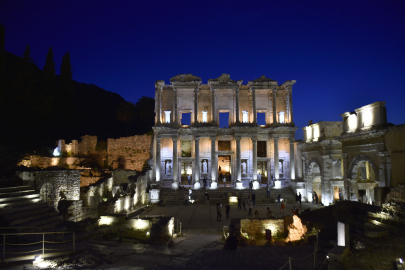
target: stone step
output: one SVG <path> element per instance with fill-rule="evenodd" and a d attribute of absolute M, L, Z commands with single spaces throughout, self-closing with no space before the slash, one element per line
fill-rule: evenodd
<path fill-rule="evenodd" d="M 19 224 L 18 226 L 21 227 L 50 227 L 58 225 L 62 223 L 63 222 L 63 218 L 61 215 L 57 214 L 58 215 L 49 216 L 51 217 L 42 218 L 31 221 Z"/>
<path fill-rule="evenodd" d="M 0 198 L 0 205 L 4 203 L 15 202 L 19 201 L 32 199 L 39 198 L 39 194 L 33 193 L 31 194 L 29 194 L 17 196 L 8 197 L 4 198 Z"/>
<path fill-rule="evenodd" d="M 29 189 L 27 190 L 17 191 L 4 193 L 0 193 L 0 200 L 4 198 L 16 197 L 21 196 L 35 194 L 37 193 L 33 190 Z"/>
<path fill-rule="evenodd" d="M 1 210 L 9 208 L 14 208 L 18 206 L 26 205 L 32 203 L 36 203 L 40 201 L 39 195 L 37 198 L 27 199 L 23 198 L 19 200 L 7 202 L 0 203 L 0 208 Z"/>
<path fill-rule="evenodd" d="M 53 207 L 46 205 L 48 204 L 44 204 L 40 206 L 42 207 L 33 208 L 23 211 L 22 210 L 14 211 L 4 215 L 2 215 L 5 219 L 11 222 L 15 220 L 26 218 L 28 218 L 34 216 L 45 214 L 48 212 L 52 212 L 56 213 L 55 209 Z"/>
<path fill-rule="evenodd" d="M 30 190 L 32 188 L 29 186 L 15 186 L 17 187 L 12 187 L 0 188 L 0 194 L 3 193 L 17 192 L 18 191 Z"/>
<path fill-rule="evenodd" d="M 11 213 L 15 213 L 18 211 L 30 211 L 30 210 L 34 211 L 37 209 L 42 208 L 49 205 L 48 204 L 48 203 L 42 201 L 38 201 L 40 202 L 26 204 L 24 205 L 19 205 L 15 208 L 11 207 L 8 207 L 2 208 L 0 213 L 3 215 L 5 215 Z"/>
<path fill-rule="evenodd" d="M 23 217 L 18 218 L 13 220 L 9 220 L 9 226 L 14 227 L 22 225 L 20 224 L 25 224 L 29 223 L 30 224 L 35 222 L 39 220 L 46 220 L 47 218 L 51 218 L 60 214 L 57 212 L 52 208 L 48 208 L 47 211 L 40 213 Z"/>

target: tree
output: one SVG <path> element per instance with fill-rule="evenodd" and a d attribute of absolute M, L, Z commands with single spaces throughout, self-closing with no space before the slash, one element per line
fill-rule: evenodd
<path fill-rule="evenodd" d="M 2 25 L 0 25 L 0 99 L 3 99 L 4 97 L 6 85 L 5 76 L 5 27 Z"/>
<path fill-rule="evenodd" d="M 41 89 L 41 103 L 40 101 L 41 106 L 40 111 L 42 112 L 43 116 L 51 118 L 55 115 L 50 113 L 55 107 L 54 101 L 56 93 L 56 85 L 55 64 L 53 58 L 53 51 L 51 46 L 48 51 L 45 64 L 43 70 L 42 74 Z"/>
<path fill-rule="evenodd" d="M 148 132 L 153 129 L 152 128 L 154 124 L 155 118 L 154 111 L 155 101 L 152 97 L 143 96 L 135 103 L 136 109 L 136 132 L 139 134 L 143 134 Z"/>
<path fill-rule="evenodd" d="M 120 104 L 117 109 L 116 115 L 118 120 L 122 123 L 123 123 L 126 129 L 126 134 L 129 135 L 129 130 L 132 125 L 133 125 L 135 116 L 136 116 L 136 107 L 133 103 L 125 101 Z"/>
<path fill-rule="evenodd" d="M 59 124 L 59 128 L 62 132 L 64 126 L 70 122 L 72 118 L 72 114 L 74 114 L 74 96 L 72 76 L 72 69 L 69 52 L 66 52 L 62 58 L 62 62 L 60 70 L 60 78 L 58 96 L 56 101 L 58 109 L 58 113 L 60 118 Z"/>

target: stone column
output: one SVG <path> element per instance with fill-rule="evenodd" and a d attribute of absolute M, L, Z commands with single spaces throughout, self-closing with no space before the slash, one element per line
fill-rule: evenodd
<path fill-rule="evenodd" d="M 172 163 L 173 173 L 172 172 L 173 177 L 172 188 L 176 189 L 177 187 L 178 189 L 178 161 L 177 144 L 177 138 L 172 138 L 173 142 L 173 165 Z"/>
<path fill-rule="evenodd" d="M 195 163 L 194 170 L 194 188 L 196 188 L 196 189 L 200 188 L 199 178 L 200 174 L 200 164 L 199 147 L 199 143 L 200 137 L 194 137 L 195 143 L 195 160 L 194 165 Z"/>
<path fill-rule="evenodd" d="M 260 186 L 259 182 L 257 180 L 257 138 L 253 137 L 252 139 L 253 153 L 253 187 L 254 189 L 258 189 Z"/>
<path fill-rule="evenodd" d="M 295 164 L 294 147 L 294 143 L 295 139 L 294 137 L 290 137 L 289 139 L 290 143 L 290 178 L 291 180 L 295 180 Z"/>
<path fill-rule="evenodd" d="M 277 123 L 277 115 L 276 100 L 277 91 L 275 88 L 273 91 L 273 124 Z"/>
<path fill-rule="evenodd" d="M 217 165 L 215 151 L 215 142 L 217 138 L 216 137 L 212 137 L 210 138 L 211 140 L 211 188 L 217 188 L 218 184 L 217 179 L 218 172 L 217 171 Z"/>
<path fill-rule="evenodd" d="M 158 101 L 157 116 L 157 123 L 159 123 L 160 125 L 161 121 L 161 92 L 162 91 L 158 90 Z"/>
<path fill-rule="evenodd" d="M 156 137 L 156 153 L 155 170 L 155 178 L 156 182 L 160 181 L 160 174 L 161 156 L 161 139 L 160 137 Z"/>
<path fill-rule="evenodd" d="M 241 181 L 241 149 L 240 145 L 241 137 L 235 137 L 236 143 L 236 187 L 241 189 L 243 186 L 243 185 Z"/>
<path fill-rule="evenodd" d="M 198 88 L 195 88 L 194 91 L 194 123 L 197 123 L 198 121 Z"/>
<path fill-rule="evenodd" d="M 285 123 L 289 123 L 290 119 L 290 109 L 289 94 L 287 93 L 285 94 L 286 112 Z"/>
<path fill-rule="evenodd" d="M 212 113 L 212 117 L 211 121 L 214 122 L 216 122 L 216 116 L 215 101 L 215 91 L 216 90 L 212 89 L 211 94 L 211 103 Z"/>
<path fill-rule="evenodd" d="M 279 138 L 277 137 L 278 138 L 274 138 L 274 175 L 275 173 L 274 177 L 277 181 L 279 178 L 279 150 L 278 146 Z"/>
<path fill-rule="evenodd" d="M 173 88 L 173 114 L 172 112 L 173 116 L 172 115 L 173 119 L 172 123 L 178 124 L 176 123 L 177 119 L 177 92 L 175 88 Z"/>
<path fill-rule="evenodd" d="M 292 98 L 292 93 L 289 93 L 290 96 L 289 97 L 290 107 L 289 105 L 290 111 L 290 123 L 293 123 L 293 113 Z"/>
<path fill-rule="evenodd" d="M 239 88 L 237 88 L 235 89 L 236 103 L 236 122 L 237 124 L 240 123 L 240 118 L 239 103 Z"/>
<path fill-rule="evenodd" d="M 257 123 L 257 117 L 256 106 L 256 102 L 255 89 L 252 89 L 252 98 L 253 114 L 253 122 L 256 123 Z"/>

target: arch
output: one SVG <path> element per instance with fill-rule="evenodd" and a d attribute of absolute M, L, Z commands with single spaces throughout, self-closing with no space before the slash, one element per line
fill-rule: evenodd
<path fill-rule="evenodd" d="M 307 175 L 308 177 L 312 178 L 313 174 L 312 170 L 316 164 L 319 168 L 319 172 L 321 176 L 323 174 L 322 172 L 322 168 L 319 162 L 315 159 L 311 159 L 308 163 L 308 165 L 306 169 Z"/>
<path fill-rule="evenodd" d="M 46 183 L 44 183 L 40 189 L 40 190 L 39 194 L 42 201 L 46 202 L 50 205 L 52 205 L 54 202 L 54 189 L 52 184 L 48 182 Z"/>
<path fill-rule="evenodd" d="M 368 156 L 364 155 L 358 155 L 360 156 L 356 156 L 352 161 L 349 167 L 348 174 L 348 178 L 353 179 L 357 178 L 356 177 L 357 172 L 359 168 L 359 167 L 362 163 L 363 162 L 367 161 L 371 166 L 374 172 L 376 179 L 376 181 L 379 181 L 379 174 L 377 168 L 375 164 Z"/>

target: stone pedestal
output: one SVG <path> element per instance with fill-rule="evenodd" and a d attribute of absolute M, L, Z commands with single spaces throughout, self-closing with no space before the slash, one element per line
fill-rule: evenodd
<path fill-rule="evenodd" d="M 257 181 L 253 181 L 253 189 L 255 189 L 255 190 L 260 188 L 260 183 Z"/>
<path fill-rule="evenodd" d="M 172 188 L 174 189 L 178 189 L 178 182 L 172 182 Z"/>
<path fill-rule="evenodd" d="M 211 189 L 216 189 L 218 185 L 217 186 L 217 182 L 212 181 L 211 184 Z"/>
<path fill-rule="evenodd" d="M 239 189 L 243 189 L 243 183 L 241 182 L 237 182 L 236 184 L 236 188 Z"/>
<path fill-rule="evenodd" d="M 281 181 L 279 180 L 275 180 L 274 183 L 275 186 L 273 186 L 277 189 L 281 189 Z"/>
<path fill-rule="evenodd" d="M 194 189 L 199 189 L 201 187 L 200 182 L 195 182 L 194 185 Z"/>
<path fill-rule="evenodd" d="M 160 199 L 160 190 L 158 189 L 151 189 L 150 192 L 150 202 L 153 203 L 158 203 Z"/>

